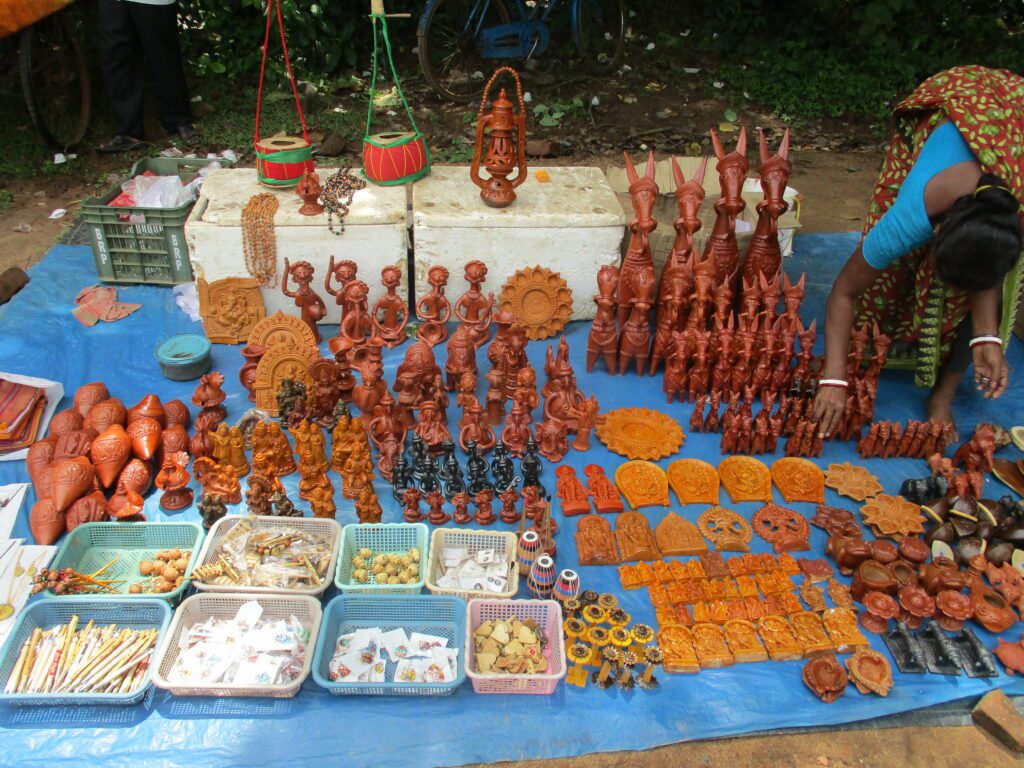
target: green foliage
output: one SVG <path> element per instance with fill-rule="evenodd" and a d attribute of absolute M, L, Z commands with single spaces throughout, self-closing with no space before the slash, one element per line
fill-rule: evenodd
<path fill-rule="evenodd" d="M 351 0 L 321 0 L 311 3 L 306 0 L 281 0 L 282 13 L 290 57 L 297 77 L 320 84 L 333 81 L 361 63 L 368 67 L 372 45 L 367 2 Z M 239 78 L 239 83 L 251 83 L 255 90 L 265 26 L 265 0 L 180 0 L 180 15 L 184 28 L 182 39 L 186 60 L 194 72 L 202 76 Z M 282 78 L 286 75 L 276 19 L 272 27 L 268 58 L 268 66 L 273 77 Z"/>
<path fill-rule="evenodd" d="M 554 101 L 549 104 L 540 103 L 533 106 L 532 111 L 539 125 L 547 127 L 559 126 L 563 118 L 584 113 L 584 101 L 579 97 L 575 97 L 567 102 Z"/>
<path fill-rule="evenodd" d="M 9 209 L 13 203 L 13 195 L 10 190 L 0 189 L 0 210 Z"/>
<path fill-rule="evenodd" d="M 724 94 L 734 98 L 740 94 L 773 107 L 779 114 L 795 118 L 836 117 L 846 114 L 874 117 L 885 115 L 896 100 L 933 73 L 955 65 L 971 63 L 1024 71 L 1024 4 L 1016 0 L 799 0 L 701 0 L 683 5 L 687 15 L 680 17 L 680 4 L 667 0 L 646 3 L 638 26 L 647 26 L 663 45 L 670 27 L 677 38 L 712 55 L 720 64 L 709 72 L 709 81 L 725 82 Z M 688 28 L 693 31 L 684 39 L 678 33 Z"/>

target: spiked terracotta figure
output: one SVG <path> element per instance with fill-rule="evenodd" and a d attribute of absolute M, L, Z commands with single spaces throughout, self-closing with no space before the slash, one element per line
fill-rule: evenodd
<path fill-rule="evenodd" d="M 644 176 L 639 176 L 628 154 L 624 153 L 627 175 L 630 183 L 629 190 L 635 217 L 628 225 L 631 233 L 628 249 L 621 268 L 618 295 L 619 304 L 617 321 L 619 328 L 625 324 L 640 285 L 649 284 L 653 286 L 656 279 L 649 239 L 650 234 L 656 229 L 657 223 L 652 214 L 659 192 L 655 177 L 654 151 L 650 150 Z M 649 304 L 653 297 L 653 289 L 648 298 Z"/>
<path fill-rule="evenodd" d="M 791 133 L 786 129 L 776 155 L 770 155 L 763 130 L 759 130 L 760 176 L 764 199 L 757 206 L 758 221 L 746 255 L 742 277 L 747 278 L 763 275 L 769 280 L 777 279 L 781 265 L 781 252 L 778 239 L 778 219 L 789 207 L 783 198 L 792 165 L 788 159 Z"/>
<path fill-rule="evenodd" d="M 587 373 L 591 372 L 598 358 L 603 358 L 608 371 L 614 375 L 617 371 L 618 334 L 616 323 L 617 300 L 616 295 L 620 279 L 619 269 L 611 265 L 603 265 L 597 275 L 598 294 L 592 296 L 597 308 L 587 340 Z"/>
<path fill-rule="evenodd" d="M 715 267 L 715 283 L 721 284 L 737 273 L 739 257 L 735 234 L 736 218 L 746 207 L 741 195 L 742 187 L 749 165 L 745 155 L 747 138 L 745 126 L 740 133 L 735 149 L 727 155 L 715 131 L 711 131 L 712 144 L 718 161 L 716 168 L 719 174 L 721 197 L 714 207 L 717 217 L 704 252 L 704 258 L 712 261 Z"/>

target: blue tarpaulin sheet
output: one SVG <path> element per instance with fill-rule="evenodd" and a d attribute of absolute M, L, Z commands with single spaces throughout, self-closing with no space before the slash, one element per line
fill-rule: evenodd
<path fill-rule="evenodd" d="M 562 757 L 598 751 L 644 749 L 678 741 L 727 736 L 771 729 L 848 723 L 981 694 L 1013 682 L 1006 674 L 991 680 L 895 673 L 893 690 L 887 698 L 861 695 L 852 687 L 832 706 L 820 703 L 801 682 L 802 662 L 763 662 L 705 671 L 693 676 L 659 674 L 662 684 L 655 691 L 562 687 L 552 696 L 476 696 L 468 682 L 451 698 L 332 697 L 309 680 L 294 700 L 177 698 L 156 690 L 144 704 L 130 708 L 0 708 L 3 736 L 0 763 L 27 766 L 95 765 L 198 766 L 306 765 L 327 757 L 332 765 L 436 766 L 515 759 Z M 142 303 L 143 308 L 122 321 L 85 328 L 70 315 L 74 294 L 95 280 L 90 249 L 61 245 L 30 271 L 33 282 L 0 311 L 0 370 L 61 380 L 70 396 L 82 383 L 101 380 L 129 407 L 150 392 L 189 403 L 196 382 L 177 383 L 162 378 L 152 351 L 161 340 L 179 333 L 202 331 L 175 306 L 170 289 L 122 287 L 121 301 Z M 659 407 L 686 426 L 693 406 L 666 403 L 658 378 L 610 377 L 599 363 L 593 374 L 585 374 L 584 354 L 588 323 L 572 323 L 567 333 L 581 390 L 597 395 L 604 410 L 628 406 Z M 792 277 L 807 272 L 808 292 L 802 315 L 822 322 L 824 301 L 833 278 L 858 240 L 855 234 L 800 236 L 785 269 Z M 960 433 L 968 435 L 978 421 L 991 420 L 1007 425 L 1023 413 L 1024 388 L 1015 383 L 1001 401 L 985 401 L 964 385 L 957 400 Z M 923 417 L 923 391 L 913 387 L 910 373 L 885 372 L 879 391 L 875 418 L 903 420 Z M 585 588 L 616 592 L 635 621 L 655 623 L 645 590 L 621 592 L 614 567 L 587 567 L 580 570 Z M 250 404 L 236 378 L 242 360 L 237 346 L 213 346 L 213 366 L 225 374 L 229 420 L 236 420 Z M 928 474 L 923 460 L 896 459 L 865 462 L 893 494 L 904 478 Z M 611 474 L 624 459 L 610 453 L 595 439 L 586 455 L 572 452 L 565 458 L 581 476 L 584 465 L 598 462 Z M 573 536 L 579 518 L 560 519 L 556 567 L 578 567 Z M 679 455 L 719 461 L 718 435 L 689 434 Z M 820 464 L 858 459 L 852 444 L 827 444 Z M 0 463 L 0 484 L 28 480 L 23 462 Z M 377 483 L 387 522 L 400 520 L 402 512 L 385 485 Z M 1014 339 L 1008 352 L 1015 376 L 1024 368 L 1022 345 Z M 342 524 L 356 521 L 351 502 L 338 496 L 338 519 Z M 535 369 L 542 372 L 546 343 L 530 343 L 529 354 Z M 154 493 L 147 501 L 145 513 L 150 520 L 167 519 Z M 14 535 L 30 537 L 26 516 L 35 496 L 30 492 Z M 694 522 L 703 505 L 680 506 L 673 496 L 671 508 Z M 812 527 L 812 556 L 822 556 L 826 534 Z M 405 347 L 388 352 L 386 360 L 389 382 Z M 856 510 L 856 505 L 828 490 L 826 502 Z M 998 497 L 1008 491 L 989 478 L 985 495 Z M 646 509 L 653 528 L 666 511 Z M 757 504 L 733 505 L 749 519 Z M 554 472 L 547 466 L 542 479 L 554 490 Z M 173 519 L 199 519 L 194 509 L 175 515 Z M 753 551 L 767 551 L 767 544 L 755 537 Z M 479 350 L 480 370 L 487 371 L 485 350 Z M 888 655 L 878 637 L 872 636 L 872 646 Z M 449 410 L 453 429 L 459 413 L 453 405 Z M 285 478 L 294 499 L 295 477 Z M 994 638 L 979 629 L 979 635 L 991 646 Z M 814 505 L 796 504 L 808 516 Z"/>

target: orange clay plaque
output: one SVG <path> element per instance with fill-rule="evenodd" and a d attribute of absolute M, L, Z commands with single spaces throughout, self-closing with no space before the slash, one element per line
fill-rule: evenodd
<path fill-rule="evenodd" d="M 650 409 L 638 408 L 621 408 L 603 414 L 605 420 L 597 426 L 597 435 L 609 450 L 632 459 L 658 460 L 678 451 L 685 439 L 682 429 L 678 423 L 662 412 Z"/>
<path fill-rule="evenodd" d="M 893 538 L 897 540 L 923 532 L 923 517 L 920 506 L 902 497 L 885 494 L 879 494 L 861 507 L 861 514 L 865 524 L 875 532 L 876 536 Z"/>
<path fill-rule="evenodd" d="M 749 543 L 752 538 L 752 530 L 750 524 L 739 514 L 723 507 L 715 506 L 705 511 L 698 519 L 697 526 L 703 536 L 715 545 L 716 551 L 749 552 Z"/>
<path fill-rule="evenodd" d="M 786 502 L 809 502 L 824 503 L 824 475 L 817 465 L 806 459 L 794 457 L 787 457 L 775 461 L 771 468 L 771 478 Z"/>
<path fill-rule="evenodd" d="M 718 504 L 720 482 L 718 472 L 715 467 L 708 463 L 698 459 L 685 458 L 674 461 L 667 469 L 668 481 L 682 505 L 702 503 L 711 504 Z"/>
<path fill-rule="evenodd" d="M 839 494 L 858 501 L 863 501 L 876 495 L 884 490 L 883 486 L 874 475 L 869 472 L 865 467 L 845 462 L 839 464 L 830 464 L 825 475 L 825 485 L 833 489 Z"/>
<path fill-rule="evenodd" d="M 669 512 L 655 528 L 655 537 L 658 548 L 664 556 L 686 556 L 697 555 L 707 552 L 707 547 L 697 527 L 693 524 L 674 512 Z M 679 561 L 673 561 L 674 565 Z"/>
<path fill-rule="evenodd" d="M 663 470 L 657 465 L 647 461 L 634 460 L 623 464 L 615 471 L 615 483 L 632 508 L 637 509 L 654 506 L 669 506 L 668 487 L 668 480 Z"/>
<path fill-rule="evenodd" d="M 748 501 L 771 501 L 771 474 L 768 468 L 759 460 L 743 456 L 733 456 L 720 461 L 718 471 L 722 483 L 733 503 Z"/>

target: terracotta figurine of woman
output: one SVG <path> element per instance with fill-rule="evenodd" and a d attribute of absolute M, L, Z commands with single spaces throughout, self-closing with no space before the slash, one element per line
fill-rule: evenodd
<path fill-rule="evenodd" d="M 449 271 L 444 266 L 432 266 L 428 272 L 428 282 L 431 287 L 430 291 L 418 300 L 416 305 L 417 313 L 420 320 L 417 337 L 431 346 L 444 342 L 448 337 L 448 330 L 446 324 L 451 316 L 451 306 L 444 293 L 449 277 Z"/>
<path fill-rule="evenodd" d="M 454 314 L 460 322 L 472 327 L 472 334 L 476 348 L 481 347 L 489 338 L 489 328 L 492 317 L 492 312 L 495 302 L 493 292 L 484 297 L 480 287 L 486 279 L 487 271 L 486 265 L 478 260 L 472 260 L 465 265 L 464 278 L 470 287 L 458 300 L 454 308 Z"/>
<path fill-rule="evenodd" d="M 295 304 L 301 310 L 301 318 L 310 328 L 317 343 L 323 340 L 316 324 L 326 315 L 326 307 L 322 299 L 312 290 L 311 286 L 314 275 L 314 269 L 308 261 L 298 261 L 293 266 L 285 256 L 284 263 L 285 272 L 282 284 L 282 291 L 284 295 L 294 300 Z M 289 277 L 294 279 L 297 284 L 296 291 L 289 290 Z"/>
<path fill-rule="evenodd" d="M 381 274 L 382 283 L 387 291 L 374 305 L 371 314 L 371 320 L 376 332 L 384 341 L 388 348 L 392 348 L 402 343 L 406 338 L 406 327 L 409 316 L 409 312 L 406 299 L 398 295 L 397 288 L 401 281 L 401 273 L 399 269 L 391 264 L 383 268 Z"/>

